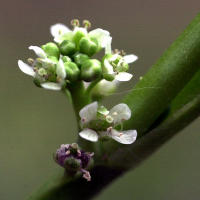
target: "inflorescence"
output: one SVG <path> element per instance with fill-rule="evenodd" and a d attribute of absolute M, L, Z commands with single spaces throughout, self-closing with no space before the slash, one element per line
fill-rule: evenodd
<path fill-rule="evenodd" d="M 80 27 L 79 21 L 75 19 L 70 22 L 73 27 L 73 31 L 63 24 L 58 23 L 50 27 L 50 31 L 55 43 L 50 42 L 40 47 L 36 46 L 31 46 L 28 48 L 36 53 L 36 58 L 28 58 L 28 65 L 19 59 L 18 65 L 22 72 L 33 77 L 35 85 L 42 88 L 54 90 L 60 90 L 64 91 L 68 90 L 68 85 L 74 85 L 82 81 L 85 85 L 85 92 L 92 90 L 92 94 L 88 93 L 90 100 L 94 99 L 98 100 L 102 98 L 101 92 L 111 93 L 115 91 L 120 81 L 128 81 L 132 78 L 132 74 L 128 73 L 130 63 L 136 61 L 138 57 L 132 54 L 127 56 L 123 50 L 120 51 L 116 49 L 112 51 L 111 46 L 112 38 L 108 31 L 98 28 L 89 32 L 88 29 L 92 26 L 88 20 L 83 20 L 83 27 Z M 81 129 L 79 136 L 88 141 L 95 142 L 99 140 L 103 142 L 112 139 L 123 144 L 131 144 L 136 140 L 137 134 L 136 130 L 123 131 L 123 122 L 131 117 L 131 111 L 127 105 L 122 103 L 115 106 L 109 111 L 103 106 L 99 107 L 96 101 L 82 108 L 79 113 L 81 119 L 80 124 Z M 58 149 L 54 155 L 54 159 L 56 163 L 65 168 L 66 172 L 74 176 L 79 172 L 83 172 L 83 177 L 89 181 L 91 180 L 90 174 L 87 170 L 92 166 L 93 162 L 92 157 L 94 153 L 86 153 L 75 143 L 71 144 L 64 144 Z M 105 54 L 100 61 L 91 57 L 103 49 L 105 49 Z"/>

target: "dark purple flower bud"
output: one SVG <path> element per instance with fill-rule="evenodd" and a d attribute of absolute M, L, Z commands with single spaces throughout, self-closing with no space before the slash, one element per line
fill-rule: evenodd
<path fill-rule="evenodd" d="M 56 163 L 63 167 L 69 172 L 75 172 L 80 171 L 84 173 L 83 177 L 87 179 L 88 181 L 91 180 L 90 173 L 85 169 L 89 169 L 93 164 L 93 160 L 92 155 L 93 157 L 94 153 L 85 152 L 75 143 L 71 144 L 62 144 L 60 148 L 61 149 L 57 149 L 53 156 Z"/>

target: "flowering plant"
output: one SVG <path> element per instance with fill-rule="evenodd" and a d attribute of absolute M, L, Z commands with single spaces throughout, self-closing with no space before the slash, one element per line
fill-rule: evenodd
<path fill-rule="evenodd" d="M 62 144 L 60 149 L 56 150 L 53 157 L 56 163 L 65 169 L 64 177 L 53 184 L 53 188 L 42 190 L 40 197 L 34 195 L 34 199 L 52 199 L 52 195 L 56 198 L 65 199 L 65 196 L 72 195 L 69 197 L 81 198 L 86 199 L 96 194 L 104 186 L 112 180 L 126 171 L 136 166 L 144 160 L 180 130 L 199 115 L 199 106 L 200 104 L 199 89 L 191 90 L 191 86 L 198 82 L 200 74 L 199 69 L 200 62 L 198 56 L 200 52 L 199 26 L 195 26 L 200 19 L 200 15 L 193 21 L 172 46 L 158 61 L 151 69 L 128 94 L 124 99 L 122 103 L 115 105 L 109 111 L 104 107 L 101 100 L 105 97 L 102 93 L 112 94 L 117 88 L 118 83 L 124 81 L 128 81 L 133 77 L 129 72 L 129 64 L 137 60 L 137 56 L 133 55 L 126 56 L 123 50 L 111 50 L 112 37 L 108 31 L 102 29 L 98 29 L 88 32 L 91 25 L 89 21 L 85 20 L 81 28 L 78 20 L 72 20 L 72 25 L 75 29 L 71 30 L 62 24 L 58 24 L 51 26 L 51 33 L 54 38 L 55 43 L 50 42 L 40 47 L 30 45 L 29 49 L 34 50 L 37 56 L 35 59 L 28 58 L 29 65 L 20 60 L 18 61 L 18 65 L 22 72 L 33 77 L 35 85 L 41 88 L 61 91 L 67 96 L 73 107 L 75 112 L 78 128 L 77 134 L 79 138 L 77 143 L 67 144 Z M 103 49 L 105 50 L 105 55 L 99 60 L 91 57 Z M 72 194 L 72 188 L 84 188 L 79 194 Z M 187 51 L 182 52 L 188 40 L 192 42 L 187 45 Z M 89 181 L 87 187 L 83 187 L 85 179 Z M 179 73 L 182 71 L 187 71 L 187 73 Z M 95 189 L 91 191 L 91 186 Z"/>

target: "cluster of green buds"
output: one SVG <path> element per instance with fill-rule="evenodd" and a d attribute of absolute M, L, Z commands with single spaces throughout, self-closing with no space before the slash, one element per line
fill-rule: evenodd
<path fill-rule="evenodd" d="M 41 46 L 42 47 L 30 46 L 29 49 L 34 50 L 37 56 L 35 59 L 30 58 L 28 59 L 29 65 L 20 60 L 18 62 L 19 68 L 25 73 L 34 77 L 34 81 L 36 85 L 47 89 L 60 90 L 65 87 L 67 83 L 78 81 L 91 82 L 99 78 L 109 81 L 113 81 L 115 79 L 119 81 L 127 81 L 131 79 L 132 75 L 126 72 L 129 68 L 128 63 L 134 62 L 138 57 L 134 55 L 128 55 L 127 57 L 123 51 L 111 51 L 111 44 L 112 38 L 109 32 L 99 28 L 88 32 L 88 30 L 91 26 L 90 22 L 86 20 L 83 21 L 83 27 L 79 27 L 80 24 L 78 20 L 72 20 L 71 24 L 75 28 L 71 30 L 63 24 L 56 24 L 50 27 L 51 33 L 54 38 L 54 40 L 57 44 L 51 42 Z M 90 58 L 103 48 L 105 48 L 105 56 L 103 57 L 101 62 L 96 59 Z"/>
<path fill-rule="evenodd" d="M 83 174 L 83 178 L 87 179 L 88 182 L 89 180 L 90 182 L 91 178 L 89 171 L 87 171 L 93 164 L 93 160 L 92 155 L 93 157 L 94 153 L 85 152 L 75 143 L 71 143 L 73 144 L 62 144 L 60 148 L 61 149 L 57 149 L 53 156 L 54 159 L 56 163 L 65 168 L 66 172 L 66 174 L 74 175 L 74 177 L 77 173 L 78 172 L 82 172 Z"/>

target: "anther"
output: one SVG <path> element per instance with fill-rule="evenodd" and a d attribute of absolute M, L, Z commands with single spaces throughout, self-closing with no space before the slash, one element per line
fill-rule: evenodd
<path fill-rule="evenodd" d="M 80 23 L 79 24 L 79 20 L 75 19 L 71 21 L 71 25 L 75 27 L 79 27 Z"/>
<path fill-rule="evenodd" d="M 66 151 L 66 155 L 70 155 L 70 151 L 68 151 L 70 150 Z"/>
<path fill-rule="evenodd" d="M 87 20 L 84 20 L 83 22 L 83 26 L 87 29 L 89 29 L 91 27 L 91 23 Z"/>

